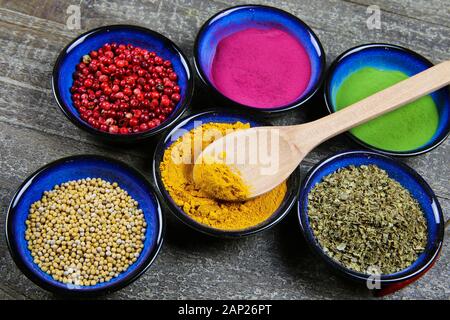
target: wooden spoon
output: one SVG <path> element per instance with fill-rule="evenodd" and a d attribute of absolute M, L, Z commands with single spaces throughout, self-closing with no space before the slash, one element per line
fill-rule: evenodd
<path fill-rule="evenodd" d="M 280 184 L 295 170 L 305 156 L 313 149 L 324 141 L 352 128 L 400 107 L 445 86 L 450 84 L 450 61 L 445 61 L 360 101 L 339 111 L 317 120 L 299 125 L 285 126 L 257 127 L 233 132 L 217 140 L 205 148 L 197 158 L 196 163 L 204 156 L 215 157 L 220 154 L 222 158 L 226 157 L 225 162 L 237 173 L 241 176 L 244 182 L 250 189 L 249 199 L 266 193 Z M 200 166 L 194 165 L 194 178 L 196 171 Z"/>

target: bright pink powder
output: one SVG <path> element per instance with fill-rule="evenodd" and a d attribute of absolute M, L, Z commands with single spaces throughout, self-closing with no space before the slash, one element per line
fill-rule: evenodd
<path fill-rule="evenodd" d="M 261 108 L 270 108 L 284 106 L 294 101 L 306 90 L 311 74 L 311 65 L 307 52 L 300 42 L 288 33 L 282 30 L 273 28 L 265 29 L 248 28 L 230 35 L 219 42 L 212 64 L 212 81 L 217 89 L 230 99 L 245 105 Z"/>

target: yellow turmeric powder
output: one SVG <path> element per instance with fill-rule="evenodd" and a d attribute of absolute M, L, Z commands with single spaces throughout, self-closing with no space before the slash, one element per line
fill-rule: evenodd
<path fill-rule="evenodd" d="M 196 185 L 211 196 L 218 199 L 230 201 L 242 201 L 249 198 L 250 194 L 250 188 L 243 180 L 238 170 L 225 163 L 225 153 L 216 157 L 209 155 L 202 155 L 200 160 L 197 159 L 195 165 L 196 169 L 193 175 Z"/>
<path fill-rule="evenodd" d="M 242 230 L 264 222 L 277 210 L 284 198 L 287 190 L 287 184 L 284 182 L 266 194 L 244 202 L 235 202 L 221 201 L 212 197 L 198 186 L 194 184 L 192 174 L 195 154 L 217 139 L 234 130 L 245 129 L 251 126 L 240 122 L 234 123 L 209 123 L 198 127 L 183 135 L 170 146 L 165 152 L 160 167 L 162 180 L 167 191 L 176 204 L 189 216 L 198 222 L 214 228 L 225 230 Z M 201 145 L 197 146 L 198 140 Z"/>

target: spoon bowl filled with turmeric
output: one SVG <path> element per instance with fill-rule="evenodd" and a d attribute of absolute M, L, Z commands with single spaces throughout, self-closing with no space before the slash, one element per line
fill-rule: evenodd
<path fill-rule="evenodd" d="M 393 158 L 371 151 L 357 151 L 339 152 L 321 161 L 308 172 L 302 183 L 298 203 L 298 217 L 303 235 L 313 252 L 333 270 L 347 278 L 365 285 L 375 279 L 381 295 L 397 290 L 412 282 L 430 269 L 438 257 L 443 245 L 445 220 L 438 199 L 425 180 L 411 168 Z"/>
<path fill-rule="evenodd" d="M 196 174 L 201 175 L 201 179 L 194 179 L 193 167 L 196 159 L 203 149 L 216 140 L 229 133 L 256 126 L 266 125 L 255 119 L 244 115 L 219 111 L 207 111 L 179 121 L 174 127 L 160 142 L 156 149 L 153 163 L 155 182 L 166 203 L 177 218 L 191 227 L 206 234 L 222 237 L 238 237 L 250 235 L 272 227 L 286 215 L 294 204 L 300 181 L 299 172 L 295 171 L 291 176 L 273 190 L 261 196 L 249 200 L 234 200 L 241 195 L 242 199 L 246 199 L 246 187 L 235 173 L 227 166 L 216 159 L 205 159 L 205 170 L 200 170 Z M 215 196 L 217 192 L 222 192 L 219 198 L 224 199 L 228 197 L 235 201 L 219 200 Z M 193 181 L 202 181 L 202 185 Z M 211 189 L 215 186 L 219 188 Z"/>
<path fill-rule="evenodd" d="M 365 44 L 347 50 L 338 57 L 332 64 L 328 72 L 324 86 L 324 97 L 326 106 L 329 113 L 335 113 L 369 96 L 401 81 L 407 79 L 434 65 L 423 56 L 406 48 L 390 44 Z M 450 101 L 449 88 L 448 86 L 407 104 L 399 109 L 351 129 L 345 133 L 356 143 L 364 147 L 389 155 L 404 157 L 419 155 L 432 150 L 445 140 L 450 132 Z"/>

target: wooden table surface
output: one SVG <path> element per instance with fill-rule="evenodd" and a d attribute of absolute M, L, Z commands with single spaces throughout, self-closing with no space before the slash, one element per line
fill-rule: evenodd
<path fill-rule="evenodd" d="M 242 2 L 221 0 L 206 1 L 196 0 L 130 0 L 114 1 L 0 0 L 0 208 L 3 216 L 0 223 L 0 299 L 47 299 L 55 297 L 33 284 L 16 267 L 9 254 L 4 235 L 5 213 L 11 197 L 24 178 L 46 163 L 65 156 L 87 153 L 108 155 L 128 162 L 151 179 L 152 144 L 145 144 L 131 148 L 123 148 L 102 144 L 70 123 L 58 109 L 51 91 L 50 78 L 54 62 L 60 50 L 74 37 L 84 31 L 102 25 L 124 23 L 140 25 L 163 33 L 175 42 L 191 57 L 194 38 L 201 24 L 217 11 Z M 269 231 L 242 240 L 224 241 L 197 234 L 178 222 L 167 212 L 168 224 L 164 246 L 156 261 L 144 275 L 131 285 L 106 297 L 117 299 L 251 298 L 274 299 L 358 299 L 372 297 L 367 291 L 339 278 L 312 255 L 302 238 L 293 211 L 284 221 Z M 322 41 L 329 62 L 349 47 L 370 42 L 386 42 L 405 46 L 418 52 L 436 63 L 450 58 L 450 0 L 445 0 L 289 0 L 285 1 L 252 1 L 282 8 L 301 18 L 312 27 Z M 404 160 L 424 177 L 436 193 L 448 219 L 450 215 L 450 141 L 446 140 L 441 146 L 427 154 Z M 387 298 L 406 299 L 422 298 L 450 299 L 450 246 L 447 242 L 435 267 L 417 282 Z M 308 156 L 302 167 L 302 175 L 317 161 L 336 151 L 356 147 L 342 135 L 321 146 Z M 274 120 L 276 124 L 300 123 L 313 118 L 325 108 L 319 99 L 306 107 Z M 68 30 L 66 23 L 69 15 L 66 11 L 70 4 L 81 5 L 81 30 Z M 366 22 L 369 15 L 366 11 L 369 5 L 378 5 L 381 9 L 381 29 L 368 30 Z M 193 103 L 194 111 L 213 105 L 204 92 L 198 91 Z"/>

